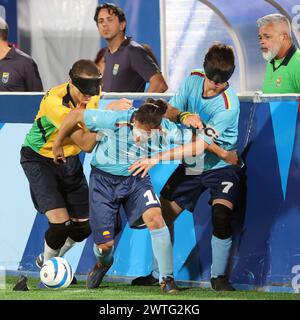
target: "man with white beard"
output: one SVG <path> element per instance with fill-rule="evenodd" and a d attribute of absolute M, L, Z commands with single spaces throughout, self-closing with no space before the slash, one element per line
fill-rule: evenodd
<path fill-rule="evenodd" d="M 263 93 L 300 93 L 300 50 L 292 43 L 292 36 L 291 25 L 288 19 L 284 16 L 280 14 L 269 14 L 257 20 L 257 24 L 259 28 L 259 40 L 263 58 L 268 61 L 264 80 L 262 86 Z"/>

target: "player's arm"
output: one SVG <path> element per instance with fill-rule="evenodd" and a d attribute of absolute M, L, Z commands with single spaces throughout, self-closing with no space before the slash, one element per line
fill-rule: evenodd
<path fill-rule="evenodd" d="M 167 111 L 165 115 L 166 118 L 173 122 L 178 123 L 184 124 L 185 126 L 190 127 L 201 129 L 203 128 L 203 125 L 199 115 L 190 111 L 192 111 L 189 105 L 189 98 L 191 93 L 191 89 L 194 85 L 193 81 L 192 76 L 188 76 L 182 84 L 179 89 L 169 102 Z"/>
<path fill-rule="evenodd" d="M 65 138 L 70 136 L 75 143 L 84 151 L 86 150 L 90 150 L 92 144 L 96 142 L 96 134 L 94 133 L 86 132 L 82 129 L 78 127 L 78 123 L 83 123 L 83 119 L 84 109 L 74 109 L 67 114 L 60 127 L 58 133 L 54 142 L 52 150 L 54 155 L 54 162 L 58 164 L 58 158 L 65 162 L 66 160 L 64 155 L 63 146 L 63 142 Z M 87 140 L 90 140 L 88 144 Z"/>
<path fill-rule="evenodd" d="M 236 151 L 228 151 L 222 148 L 215 143 L 213 141 L 206 149 L 206 151 L 213 153 L 219 157 L 219 158 L 232 165 L 236 165 L 240 162 L 239 161 L 238 155 Z"/>
<path fill-rule="evenodd" d="M 96 144 L 97 140 L 97 133 L 88 131 L 84 131 L 84 130 L 80 128 L 76 130 L 70 135 L 70 137 L 79 148 L 83 151 L 88 153 L 92 152 L 93 149 Z"/>
<path fill-rule="evenodd" d="M 149 82 L 149 86 L 146 92 L 158 92 L 156 93 L 164 92 L 169 88 L 158 66 L 148 54 L 144 48 L 140 46 L 134 46 L 136 47 L 131 47 L 129 56 L 131 67 L 147 82 Z"/>
<path fill-rule="evenodd" d="M 172 105 L 168 104 L 168 108 L 166 113 L 165 116 L 167 118 L 171 121 L 177 123 L 181 123 L 185 125 L 187 127 L 191 127 L 199 129 L 201 129 L 204 127 L 199 115 L 188 111 L 181 111 L 177 108 L 173 107 Z"/>
<path fill-rule="evenodd" d="M 153 74 L 149 80 L 149 86 L 147 90 L 148 93 L 153 92 L 160 93 L 165 92 L 168 88 L 167 84 L 164 78 L 161 73 L 155 73 L 154 76 Z"/>
<path fill-rule="evenodd" d="M 200 138 L 195 138 L 195 140 L 189 143 L 161 152 L 157 153 L 153 155 L 149 158 L 144 158 L 136 162 L 129 167 L 129 172 L 133 172 L 133 176 L 135 176 L 142 172 L 142 178 L 146 175 L 150 169 L 160 162 L 163 161 L 181 160 L 185 157 L 197 156 L 203 153 L 208 146 L 206 142 Z"/>
<path fill-rule="evenodd" d="M 197 156 L 201 154 L 206 150 L 214 153 L 222 159 L 227 162 L 234 165 L 238 164 L 238 157 L 236 152 L 232 151 L 227 151 L 223 149 L 213 142 L 207 143 L 203 138 L 193 135 L 191 142 L 182 144 L 177 147 L 170 149 L 166 151 L 157 153 L 149 158 L 145 158 L 138 161 L 129 167 L 129 171 L 133 173 L 134 176 L 142 172 L 142 177 L 144 177 L 150 169 L 160 162 L 162 161 L 166 161 L 181 160 L 187 157 Z"/>

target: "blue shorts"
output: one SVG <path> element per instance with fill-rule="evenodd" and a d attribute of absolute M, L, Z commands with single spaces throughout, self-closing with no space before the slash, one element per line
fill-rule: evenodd
<path fill-rule="evenodd" d="M 167 181 L 161 192 L 161 196 L 165 199 L 171 201 L 175 201 L 182 209 L 186 209 L 193 212 L 197 202 L 202 193 L 209 188 L 211 197 L 209 202 L 211 205 L 214 199 L 221 199 L 229 201 L 235 206 L 238 198 L 240 179 L 243 170 L 237 166 L 228 166 L 223 168 L 207 171 L 198 175 L 186 175 L 186 167 L 180 164 Z"/>
<path fill-rule="evenodd" d="M 123 206 L 130 227 L 140 228 L 145 226 L 142 217 L 143 213 L 150 208 L 155 207 L 160 207 L 159 200 L 153 189 L 149 174 L 142 179 L 140 175 L 136 176 L 118 176 L 107 173 L 92 166 L 89 187 L 89 202 L 90 222 L 95 244 L 105 243 L 113 239 L 118 230 L 120 218 L 119 213 L 120 207 Z"/>

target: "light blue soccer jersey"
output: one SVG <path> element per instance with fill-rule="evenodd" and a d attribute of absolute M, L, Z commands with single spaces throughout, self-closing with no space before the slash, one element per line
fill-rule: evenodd
<path fill-rule="evenodd" d="M 183 144 L 191 141 L 192 137 L 192 130 L 186 130 L 165 118 L 161 122 L 162 130 L 162 134 L 158 132 L 147 142 L 140 145 L 136 145 L 133 140 L 131 123 L 134 113 L 137 109 L 132 109 L 125 111 L 110 111 L 89 109 L 84 112 L 84 122 L 87 128 L 92 131 L 98 132 L 101 139 L 97 144 L 94 150 L 91 164 L 99 169 L 114 175 L 123 176 L 128 176 L 132 174 L 128 172 L 129 166 L 141 158 L 149 156 L 151 154 L 165 149 L 172 144 Z"/>
<path fill-rule="evenodd" d="M 222 148 L 226 150 L 235 150 L 237 147 L 238 129 L 238 125 L 240 106 L 238 98 L 234 89 L 229 85 L 223 92 L 213 97 L 203 97 L 203 90 L 205 75 L 203 71 L 198 69 L 193 71 L 186 79 L 178 91 L 169 102 L 172 106 L 182 111 L 187 111 L 199 114 L 202 121 L 206 128 L 207 135 L 201 134 L 199 136 L 210 145 L 213 141 Z M 202 157 L 204 158 L 204 166 L 203 171 L 221 168 L 229 165 L 229 164 L 220 159 L 214 154 L 206 151 Z M 195 161 L 191 160 L 190 163 L 192 167 Z"/>

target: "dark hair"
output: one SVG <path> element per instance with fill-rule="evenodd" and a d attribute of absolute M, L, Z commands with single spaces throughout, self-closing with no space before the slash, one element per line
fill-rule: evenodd
<path fill-rule="evenodd" d="M 100 73 L 97 66 L 93 61 L 84 59 L 83 59 L 76 61 L 73 65 L 70 71 L 70 76 L 73 77 L 79 77 L 83 75 L 85 75 L 93 77 L 99 77 L 100 75 Z"/>
<path fill-rule="evenodd" d="M 95 64 L 98 64 L 104 56 L 105 53 L 107 49 L 105 46 L 105 48 L 101 48 L 98 52 L 94 61 Z"/>
<path fill-rule="evenodd" d="M 8 39 L 8 34 L 9 30 L 7 22 L 2 18 L 0 16 L 0 27 L 1 25 L 0 32 L 0 39 L 4 40 L 2 41 L 7 41 Z"/>
<path fill-rule="evenodd" d="M 124 12 L 121 8 L 116 5 L 112 3 L 106 3 L 98 5 L 95 11 L 94 20 L 98 26 L 98 18 L 99 12 L 103 9 L 107 9 L 109 13 L 110 14 L 112 15 L 113 14 L 117 16 L 119 20 L 119 22 L 126 22 L 126 17 Z M 125 34 L 126 28 L 126 27 L 125 25 L 124 32 Z"/>
<path fill-rule="evenodd" d="M 142 45 L 146 51 L 149 56 L 150 56 L 157 66 L 159 66 L 158 62 L 150 45 L 146 44 L 142 44 Z"/>
<path fill-rule="evenodd" d="M 233 72 L 235 67 L 234 62 L 235 59 L 233 50 L 231 46 L 219 43 L 218 43 L 211 46 L 205 56 L 204 63 L 204 67 L 206 75 L 209 79 L 217 83 L 222 83 L 227 81 L 231 76 Z"/>
<path fill-rule="evenodd" d="M 0 39 L 4 40 L 2 41 L 7 41 L 8 39 L 8 29 L 4 30 L 0 30 Z"/>
<path fill-rule="evenodd" d="M 167 110 L 168 106 L 167 102 L 162 99 L 154 100 L 156 99 L 148 98 L 135 113 L 135 119 L 141 123 L 142 124 L 148 124 L 156 128 L 160 125 L 163 117 Z"/>

